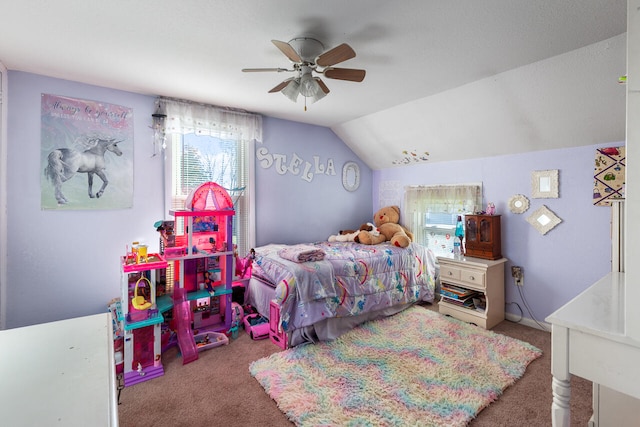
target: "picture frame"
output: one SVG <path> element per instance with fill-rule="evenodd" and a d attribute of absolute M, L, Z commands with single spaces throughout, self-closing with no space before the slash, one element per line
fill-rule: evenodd
<path fill-rule="evenodd" d="M 531 174 L 532 198 L 558 198 L 558 189 L 559 185 L 558 174 L 558 169 L 553 170 L 547 170 L 533 171 Z"/>
<path fill-rule="evenodd" d="M 544 205 L 538 209 L 531 214 L 527 219 L 527 220 L 540 234 L 544 235 L 557 226 L 562 220 Z"/>
<path fill-rule="evenodd" d="M 529 209 L 529 201 L 527 197 L 521 194 L 516 194 L 509 199 L 508 205 L 511 212 L 517 214 L 521 214 L 525 212 Z"/>

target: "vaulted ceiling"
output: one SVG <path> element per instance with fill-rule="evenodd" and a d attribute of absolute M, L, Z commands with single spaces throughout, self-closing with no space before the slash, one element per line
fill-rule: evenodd
<path fill-rule="evenodd" d="M 463 0 L 459 1 L 415 0 L 392 1 L 380 0 L 268 0 L 169 1 L 165 0 L 60 0 L 0 0 L 0 60 L 7 68 L 150 95 L 160 95 L 243 109 L 282 119 L 330 127 L 370 168 L 379 169 L 421 160 L 431 162 L 498 155 L 624 140 L 625 92 L 617 78 L 626 73 L 626 0 Z M 291 68 L 288 58 L 270 42 L 274 39 L 286 42 L 297 37 L 314 37 L 328 49 L 347 42 L 358 56 L 336 66 L 367 70 L 362 83 L 323 78 L 331 93 L 314 104 L 295 103 L 278 93 L 267 93 L 290 73 L 243 73 L 240 69 L 252 67 Z"/>

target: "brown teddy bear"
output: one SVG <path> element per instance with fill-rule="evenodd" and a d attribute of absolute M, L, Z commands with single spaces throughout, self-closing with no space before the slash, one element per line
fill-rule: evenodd
<path fill-rule="evenodd" d="M 400 210 L 398 206 L 387 206 L 378 210 L 374 215 L 374 223 L 380 233 L 377 237 L 369 231 L 361 230 L 355 240 L 356 242 L 373 245 L 381 243 L 389 240 L 393 245 L 404 248 L 408 246 L 413 240 L 413 234 L 406 228 L 399 224 L 400 216 Z"/>

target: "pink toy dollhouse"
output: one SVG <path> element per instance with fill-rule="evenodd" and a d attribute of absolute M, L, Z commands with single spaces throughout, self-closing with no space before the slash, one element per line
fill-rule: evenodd
<path fill-rule="evenodd" d="M 124 385 L 128 386 L 163 375 L 162 352 L 174 343 L 179 346 L 184 365 L 198 359 L 198 351 L 229 343 L 226 335 L 232 328 L 232 283 L 234 273 L 232 235 L 233 204 L 226 190 L 214 183 L 209 182 L 198 187 L 187 200 L 184 211 L 170 211 L 176 220 L 160 222 L 162 227 L 160 247 L 162 254 L 150 254 L 142 261 L 131 253 L 122 258 L 122 293 L 118 319 L 124 334 L 124 365 L 123 369 Z"/>

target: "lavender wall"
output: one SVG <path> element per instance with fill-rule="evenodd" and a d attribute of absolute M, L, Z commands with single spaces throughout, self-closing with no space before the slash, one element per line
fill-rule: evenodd
<path fill-rule="evenodd" d="M 364 222 L 371 221 L 372 213 L 371 170 L 359 160 L 353 152 L 328 128 L 307 125 L 266 117 L 263 122 L 264 144 L 256 144 L 256 172 L 257 180 L 256 211 L 257 219 L 256 230 L 258 246 L 270 243 L 295 243 L 325 240 L 340 229 L 357 228 Z M 342 187 L 342 168 L 346 161 L 354 161 L 360 166 L 360 187 L 351 193 Z M 288 171 L 281 174 L 275 163 L 268 167 L 268 155 L 259 155 L 261 150 L 269 153 L 286 156 L 286 166 L 296 154 L 302 161 L 297 174 Z M 335 174 L 315 173 L 314 156 L 318 156 L 319 164 L 326 168 L 329 160 L 333 161 Z M 303 171 L 308 161 L 313 166 L 306 175 Z"/>
<path fill-rule="evenodd" d="M 163 218 L 162 165 L 161 157 L 152 158 L 150 119 L 153 109 L 154 97 L 145 96 L 25 73 L 10 71 L 8 91 L 8 236 L 7 306 L 6 320 L 9 328 L 104 312 L 109 301 L 120 294 L 119 257 L 125 253 L 125 245 L 135 240 L 146 241 L 157 251 L 157 235 L 152 223 Z M 127 106 L 134 110 L 134 199 L 132 209 L 73 211 L 40 210 L 41 179 L 44 169 L 40 163 L 40 110 L 42 93 L 73 97 Z M 86 175 L 82 174 L 72 179 L 86 180 Z"/>
<path fill-rule="evenodd" d="M 158 238 L 153 223 L 163 218 L 163 169 L 161 156 L 152 157 L 151 115 L 154 107 L 154 97 L 93 86 L 21 72 L 8 72 L 8 201 L 7 212 L 9 228 L 7 237 L 8 259 L 6 301 L 6 327 L 10 328 L 104 312 L 109 301 L 120 294 L 120 274 L 119 257 L 124 254 L 125 246 L 135 240 L 149 243 L 151 251 L 158 251 Z M 42 211 L 40 205 L 40 182 L 43 170 L 40 160 L 40 98 L 43 93 L 100 101 L 131 107 L 134 115 L 134 199 L 132 209 L 84 211 Z M 355 227 L 372 216 L 371 172 L 329 129 L 270 118 L 264 118 L 264 144 L 256 144 L 272 153 L 286 155 L 289 161 L 294 152 L 305 161 L 312 161 L 315 154 L 326 164 L 328 158 L 334 161 L 336 175 L 317 174 L 308 182 L 290 172 L 280 176 L 273 167 L 264 169 L 256 160 L 257 196 L 257 244 L 277 242 L 290 243 L 325 239 L 340 228 Z M 361 187 L 352 194 L 344 190 L 341 183 L 342 165 L 347 161 L 359 162 L 361 170 Z M 87 179 L 84 175 L 75 179 Z"/>
<path fill-rule="evenodd" d="M 608 144 L 496 157 L 464 161 L 435 163 L 373 171 L 374 209 L 379 207 L 378 191 L 381 186 L 399 188 L 404 185 L 483 182 L 484 204 L 492 201 L 501 215 L 503 256 L 509 259 L 505 269 L 506 299 L 507 303 L 517 303 L 524 312 L 523 317 L 540 321 L 606 274 L 610 269 L 610 208 L 591 205 L 595 149 L 604 146 L 622 146 L 624 142 L 615 142 Z M 531 199 L 530 171 L 559 169 L 559 199 Z M 564 221 L 543 236 L 526 221 L 527 217 L 544 204 Z M 523 194 L 530 199 L 530 209 L 523 214 L 512 214 L 507 205 L 509 198 L 516 194 Z M 510 274 L 512 264 L 524 267 L 524 286 L 520 289 L 533 313 L 529 313 Z M 515 304 L 507 304 L 506 311 L 519 318 L 521 312 Z"/>
<path fill-rule="evenodd" d="M 153 109 L 153 97 L 19 72 L 9 72 L 8 106 L 8 236 L 8 249 L 7 328 L 15 327 L 102 312 L 109 300 L 120 293 L 119 257 L 132 240 L 144 240 L 157 250 L 157 235 L 152 223 L 163 217 L 162 164 L 160 157 L 152 158 L 150 119 Z M 271 154 L 286 156 L 288 166 L 295 153 L 301 160 L 299 173 L 278 173 L 275 166 L 263 167 L 260 158 L 256 159 L 257 195 L 257 245 L 276 242 L 289 243 L 323 240 L 341 228 L 351 228 L 370 220 L 373 211 L 379 207 L 378 195 L 382 183 L 386 201 L 394 188 L 400 202 L 402 185 L 473 182 L 483 181 L 486 201 L 493 201 L 503 216 L 503 250 L 510 263 L 523 266 L 525 273 L 524 295 L 536 318 L 541 319 L 576 295 L 608 271 L 610 258 L 609 209 L 591 206 L 591 187 L 595 146 L 456 162 L 426 164 L 371 172 L 330 129 L 270 118 L 264 118 L 264 143 L 256 145 Z M 46 93 L 100 101 L 132 107 L 134 112 L 134 202 L 132 209 L 89 211 L 41 211 L 40 206 L 40 95 Z M 560 169 L 560 199 L 531 199 L 531 209 L 523 215 L 510 214 L 505 203 L 515 193 L 530 195 L 530 170 Z M 526 217 L 544 203 L 564 221 L 545 236 L 541 236 L 526 221 Z M 357 161 L 361 170 L 361 186 L 356 192 L 347 192 L 342 186 L 342 166 L 347 161 Z M 314 163 L 315 155 L 325 167 L 331 158 L 336 175 L 314 174 L 312 179 L 303 173 L 307 161 Z M 518 303 L 531 318 L 509 276 L 507 282 L 507 301 Z M 518 307 L 509 304 L 507 311 L 519 316 Z"/>

